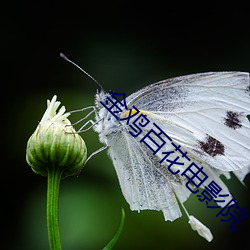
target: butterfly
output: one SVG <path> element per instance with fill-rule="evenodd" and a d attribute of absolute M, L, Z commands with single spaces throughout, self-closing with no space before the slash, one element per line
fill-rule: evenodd
<path fill-rule="evenodd" d="M 172 140 L 175 145 L 179 145 L 196 164 L 202 166 L 209 177 L 214 180 L 222 187 L 224 191 L 229 192 L 225 184 L 218 178 L 222 173 L 229 178 L 229 172 L 233 172 L 241 182 L 250 170 L 250 123 L 247 117 L 250 112 L 250 95 L 249 74 L 241 72 L 209 72 L 183 76 L 164 80 L 145 87 L 132 94 L 125 99 L 128 110 L 134 110 L 134 106 L 153 123 L 157 124 Z M 163 156 L 157 153 L 153 155 L 150 149 L 141 142 L 142 136 L 135 137 L 131 136 L 131 127 L 121 121 L 127 111 L 119 114 L 119 120 L 115 117 L 102 105 L 111 95 L 102 91 L 96 94 L 95 102 L 96 108 L 96 123 L 93 128 L 99 135 L 100 141 L 108 147 L 108 153 L 114 165 L 124 197 L 130 205 L 131 209 L 139 211 L 147 209 L 163 211 L 165 220 L 173 221 L 182 215 L 176 198 L 182 203 L 188 198 L 191 193 L 186 187 L 187 179 L 179 174 L 173 175 L 168 171 L 168 161 L 160 162 Z M 172 144 L 165 144 L 165 151 L 170 152 L 176 149 Z M 152 126 L 146 126 L 143 130 L 147 133 L 152 130 Z M 180 165 L 174 170 L 181 169 L 185 168 Z M 134 116 L 131 120 L 138 118 Z"/>
<path fill-rule="evenodd" d="M 224 174 L 229 179 L 232 172 L 243 184 L 244 177 L 250 172 L 250 91 L 249 74 L 242 72 L 215 72 L 201 73 L 172 78 L 151 84 L 126 97 L 124 93 L 119 95 L 123 97 L 124 104 L 115 97 L 113 92 L 107 93 L 96 80 L 77 65 L 66 58 L 66 60 L 72 63 L 90 77 L 101 87 L 101 91 L 97 91 L 95 98 L 95 122 L 91 121 L 93 128 L 99 135 L 100 142 L 105 146 L 93 153 L 89 158 L 106 147 L 115 168 L 123 194 L 131 209 L 139 211 L 148 209 L 162 211 L 165 219 L 173 221 L 181 216 L 180 203 L 188 216 L 191 227 L 208 240 L 213 240 L 209 229 L 188 213 L 183 204 L 192 193 L 197 195 L 198 187 L 205 188 L 210 187 L 216 195 L 223 189 L 225 200 L 225 204 L 217 204 L 223 208 L 232 197 L 227 187 L 219 177 Z M 111 113 L 111 108 L 106 107 L 111 103 L 115 109 Z M 115 98 L 115 102 L 111 102 L 112 98 Z M 119 107 L 114 104 L 120 103 Z M 121 106 L 126 108 L 121 110 Z"/>

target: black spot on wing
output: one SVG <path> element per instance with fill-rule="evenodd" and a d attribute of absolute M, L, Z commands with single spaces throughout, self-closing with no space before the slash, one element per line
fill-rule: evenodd
<path fill-rule="evenodd" d="M 200 148 L 205 152 L 211 156 L 214 157 L 217 155 L 224 155 L 224 150 L 225 152 L 224 146 L 221 142 L 212 137 L 208 135 L 207 136 L 205 140 L 206 141 L 200 141 L 199 144 Z"/>
<path fill-rule="evenodd" d="M 226 117 L 224 119 L 224 124 L 228 127 L 233 129 L 237 129 L 241 127 L 242 125 L 241 126 L 241 121 L 242 113 L 230 111 L 227 111 Z"/>

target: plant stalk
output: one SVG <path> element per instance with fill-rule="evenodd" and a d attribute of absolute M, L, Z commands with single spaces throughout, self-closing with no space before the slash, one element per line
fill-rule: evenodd
<path fill-rule="evenodd" d="M 47 222 L 48 238 L 49 242 L 50 250 L 61 250 L 60 232 L 59 229 L 59 194 L 60 182 L 62 174 L 63 171 L 59 168 L 61 167 L 55 166 L 57 167 L 50 167 L 48 168 L 47 191 Z"/>

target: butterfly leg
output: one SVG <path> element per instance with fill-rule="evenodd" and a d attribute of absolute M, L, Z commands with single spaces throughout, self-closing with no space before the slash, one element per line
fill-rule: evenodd
<path fill-rule="evenodd" d="M 108 148 L 108 146 L 102 146 L 102 147 L 90 154 L 90 155 L 85 162 L 84 164 L 85 166 L 87 162 L 95 155 L 99 153 Z"/>
<path fill-rule="evenodd" d="M 108 148 L 108 146 L 104 146 L 95 151 L 91 153 L 89 157 L 88 157 L 84 163 L 84 164 L 81 168 L 77 174 L 78 177 L 83 168 L 90 159 L 95 155 L 99 153 Z"/>
<path fill-rule="evenodd" d="M 87 121 L 81 128 L 80 126 L 80 129 L 76 132 L 79 133 L 86 132 L 87 131 L 97 124 L 97 123 L 101 121 L 103 119 L 101 119 L 95 122 L 92 120 Z M 86 124 L 87 126 L 90 122 L 91 124 L 88 128 L 84 129 L 85 126 L 86 128 Z"/>
<path fill-rule="evenodd" d="M 89 109 L 92 109 L 89 113 L 79 120 L 73 124 L 72 125 L 74 126 L 80 123 L 88 118 L 89 118 L 94 112 L 96 116 L 96 112 L 97 114 L 95 106 L 88 106 L 90 107 L 86 107 L 78 110 L 71 111 L 70 114 L 78 112 L 82 112 Z M 93 127 L 97 122 L 98 122 L 100 121 L 95 122 L 91 120 L 89 120 L 81 126 L 78 130 L 77 133 L 79 133 L 87 131 Z M 89 124 L 91 124 L 91 126 L 85 129 L 84 128 Z"/>
<path fill-rule="evenodd" d="M 78 110 L 71 111 L 70 114 L 78 112 L 82 112 L 89 109 L 92 109 L 88 114 L 72 125 L 75 125 L 79 123 L 88 118 L 91 114 L 95 113 L 96 115 L 96 108 L 93 106 L 88 106 L 90 107 L 86 107 Z"/>

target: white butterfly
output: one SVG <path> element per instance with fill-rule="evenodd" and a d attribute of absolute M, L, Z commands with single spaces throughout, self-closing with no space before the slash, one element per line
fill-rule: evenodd
<path fill-rule="evenodd" d="M 187 151 L 193 162 L 200 166 L 204 167 L 204 171 L 209 177 L 201 187 L 203 187 L 213 180 L 223 189 L 224 193 L 230 193 L 226 186 L 219 177 L 222 173 L 230 178 L 229 171 L 232 171 L 241 182 L 250 170 L 250 123 L 247 117 L 250 112 L 250 95 L 249 74 L 240 72 L 210 72 L 190 75 L 164 80 L 150 85 L 134 93 L 126 98 L 127 108 L 132 110 L 134 106 L 150 119 L 150 124 L 143 129 L 145 133 L 135 138 L 129 133 L 131 127 L 113 116 L 100 102 L 104 103 L 110 95 L 102 91 L 96 94 L 95 104 L 96 108 L 96 122 L 93 128 L 99 135 L 100 141 L 108 147 L 108 152 L 115 167 L 123 194 L 132 210 L 139 210 L 149 209 L 162 211 L 166 220 L 173 221 L 182 215 L 177 202 L 177 197 L 182 204 L 188 198 L 191 193 L 187 186 L 187 179 L 179 174 L 174 175 L 168 171 L 169 164 L 165 161 L 159 164 L 164 155 L 157 153 L 154 156 L 151 150 L 140 141 L 146 133 L 152 129 L 153 123 L 157 124 L 165 133 L 171 137 L 173 143 L 180 145 L 183 152 Z M 184 166 L 180 165 L 173 167 L 174 171 L 183 170 L 191 163 L 183 158 Z M 165 151 L 176 150 L 170 142 L 163 147 Z M 120 119 L 126 117 L 125 112 L 118 115 Z M 130 119 L 130 124 L 138 117 L 136 116 Z"/>
<path fill-rule="evenodd" d="M 214 192 L 223 190 L 224 200 L 223 205 L 216 201 L 220 207 L 231 205 L 232 197 L 228 189 L 219 177 L 222 173 L 230 179 L 230 172 L 234 173 L 242 183 L 244 178 L 250 171 L 250 91 L 249 74 L 241 72 L 214 72 L 195 74 L 164 80 L 150 85 L 134 93 L 126 98 L 125 102 L 129 111 L 125 110 L 119 113 L 111 113 L 109 108 L 105 107 L 112 96 L 104 91 L 102 87 L 95 79 L 76 64 L 67 58 L 64 54 L 60 54 L 62 58 L 70 62 L 95 81 L 101 88 L 101 92 L 96 94 L 95 107 L 88 107 L 81 110 L 94 109 L 79 122 L 87 118 L 95 111 L 96 117 L 96 122 L 90 120 L 80 128 L 80 132 L 89 129 L 83 129 L 87 124 L 91 123 L 104 147 L 91 154 L 86 162 L 95 154 L 107 148 L 116 170 L 123 194 L 132 209 L 138 211 L 148 209 L 162 211 L 166 220 L 173 221 L 182 215 L 177 200 L 178 199 L 188 217 L 192 229 L 197 231 L 199 235 L 210 241 L 214 238 L 209 229 L 193 216 L 189 215 L 183 204 L 191 193 L 197 193 L 196 187 L 209 187 Z M 157 151 L 153 146 L 162 144 L 162 134 L 167 138 L 162 151 Z M 181 152 L 181 160 L 183 164 L 177 164 L 175 157 L 171 157 L 175 151 Z M 130 123 L 126 123 L 122 120 L 134 113 L 134 117 L 129 119 Z M 158 135 L 152 140 L 146 142 L 145 138 L 155 137 L 151 134 Z M 193 163 L 197 166 L 196 171 L 190 167 Z M 210 186 L 212 182 L 216 182 L 216 186 Z M 147 119 L 151 122 L 143 124 Z M 186 172 L 190 168 L 190 173 Z"/>

